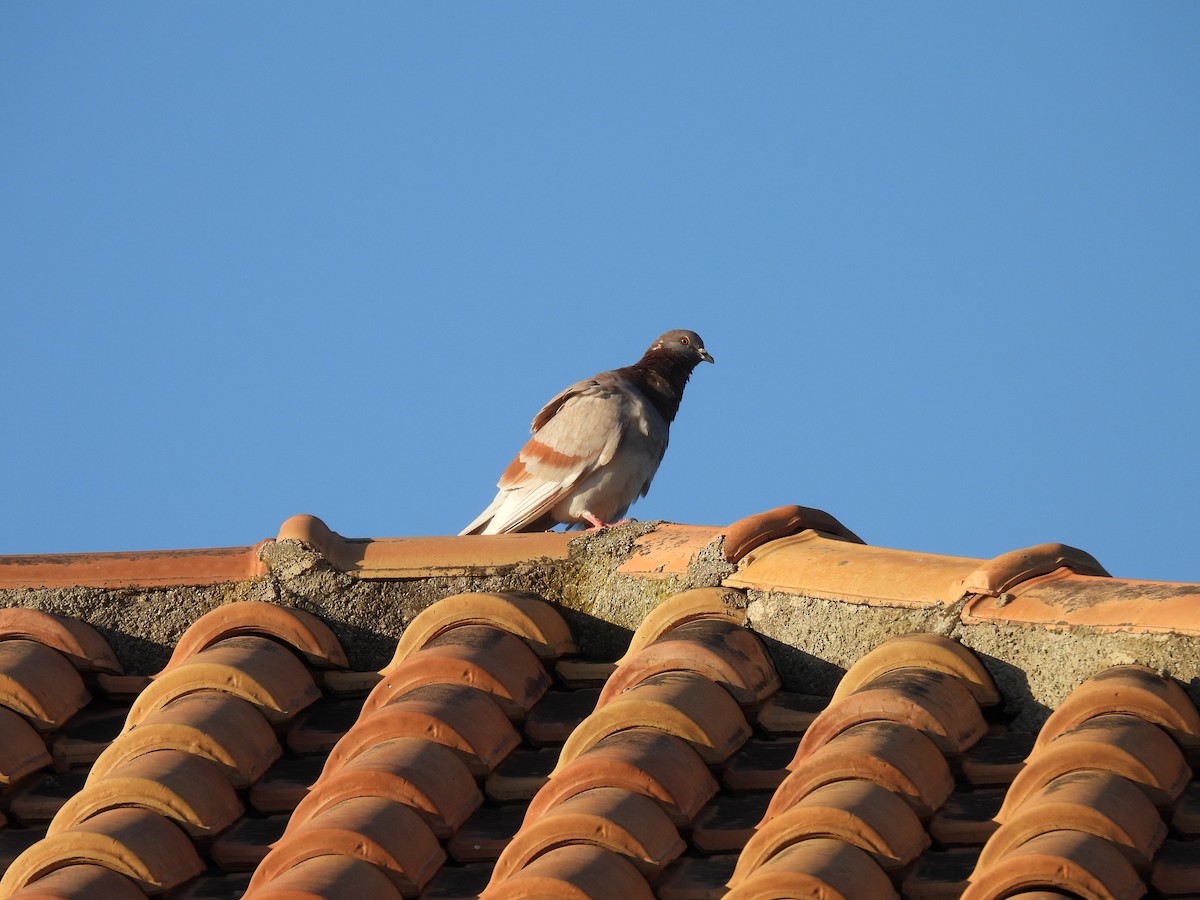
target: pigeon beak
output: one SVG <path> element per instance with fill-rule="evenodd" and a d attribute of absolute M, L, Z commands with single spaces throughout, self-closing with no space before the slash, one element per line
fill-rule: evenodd
<path fill-rule="evenodd" d="M 715 364 L 715 360 L 713 356 L 704 348 L 699 348 L 699 354 L 702 360 L 711 363 Z"/>

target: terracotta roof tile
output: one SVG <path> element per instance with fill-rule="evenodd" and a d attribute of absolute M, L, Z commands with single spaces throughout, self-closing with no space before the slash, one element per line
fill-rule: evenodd
<path fill-rule="evenodd" d="M 39 731 L 50 731 L 62 726 L 69 718 L 85 706 L 91 699 L 78 672 L 62 654 L 36 641 L 13 638 L 0 641 L 0 706 L 6 707 L 23 716 Z"/>
<path fill-rule="evenodd" d="M 662 807 L 644 795 L 615 787 L 597 787 L 565 798 L 535 817 L 527 819 L 502 853 L 495 866 L 492 884 L 503 882 L 546 851 L 562 845 L 587 844 L 601 847 L 625 857 L 642 873 L 652 879 L 670 862 L 683 852 L 685 845 Z"/>
<path fill-rule="evenodd" d="M 290 831 L 328 807 L 357 796 L 374 796 L 405 804 L 419 813 L 440 839 L 448 839 L 482 803 L 483 797 L 469 769 L 456 753 L 444 745 L 417 737 L 399 737 L 376 744 L 331 770 L 326 770 L 312 786 L 310 793 L 296 808 L 290 820 Z"/>
<path fill-rule="evenodd" d="M 376 797 L 359 797 L 345 800 L 316 814 L 288 833 L 277 843 L 255 871 L 246 898 L 255 897 L 260 890 L 306 860 L 329 855 L 345 856 L 373 864 L 387 876 L 403 896 L 415 896 L 445 861 L 446 855 L 436 838 L 418 814 L 407 805 Z"/>
<path fill-rule="evenodd" d="M 1200 585 L 1127 580 L 1076 574 L 1069 569 L 1063 568 L 1019 585 L 998 598 L 979 596 L 969 602 L 962 613 L 962 620 L 967 624 L 999 622 L 1056 627 L 1087 626 L 1103 631 L 1122 631 L 1200 635 Z"/>
<path fill-rule="evenodd" d="M 654 579 L 685 578 L 692 561 L 720 536 L 720 529 L 707 526 L 683 525 L 665 523 L 635 540 L 632 554 L 615 570 L 622 575 Z"/>
<path fill-rule="evenodd" d="M 783 591 L 802 596 L 836 599 L 855 603 L 921 608 L 956 603 L 962 596 L 962 582 L 978 567 L 978 561 L 966 558 L 931 555 L 865 545 L 821 536 L 812 530 L 770 542 L 749 553 L 741 562 L 736 573 L 722 582 L 728 587 Z"/>
<path fill-rule="evenodd" d="M 272 900 L 316 900 L 320 898 L 353 898 L 357 900 L 398 900 L 403 896 L 393 882 L 377 867 L 368 862 L 342 855 L 320 855 L 302 861 L 256 889 L 254 897 Z"/>
<path fill-rule="evenodd" d="M 1165 896 L 1193 898 L 1197 896 L 1200 883 L 1200 855 L 1195 842 L 1167 841 L 1157 855 L 1150 876 L 1150 884 Z"/>
<path fill-rule="evenodd" d="M 784 847 L 730 891 L 726 896 L 730 900 L 773 900 L 785 897 L 819 897 L 834 900 L 892 900 L 898 896 L 886 874 L 868 854 L 854 846 L 833 838 L 812 838 Z"/>
<path fill-rule="evenodd" d="M 234 696 L 217 691 L 201 690 L 178 698 L 149 714 L 136 727 L 121 734 L 100 756 L 92 767 L 89 782 L 100 779 L 140 755 L 162 749 L 182 750 L 212 761 L 218 765 L 235 788 L 248 787 L 278 758 L 282 751 L 269 724 L 253 705 Z"/>
<path fill-rule="evenodd" d="M 139 696 L 128 716 L 126 730 L 136 727 L 153 711 L 184 695 L 200 690 L 221 691 L 245 700 L 255 706 L 271 724 L 285 723 L 319 698 L 320 694 L 310 673 L 291 651 L 273 640 L 255 636 L 238 636 L 221 640 L 164 671 Z"/>
<path fill-rule="evenodd" d="M 984 563 L 963 581 L 964 592 L 995 597 L 1027 581 L 1064 568 L 1078 574 L 1104 576 L 1109 574 L 1094 557 L 1081 550 L 1058 543 L 1045 543 L 1031 547 L 1012 551 L 996 557 Z"/>
<path fill-rule="evenodd" d="M 488 573 L 534 559 L 564 559 L 567 555 L 567 543 L 573 536 L 567 533 L 534 533 L 460 537 L 429 537 L 370 539 L 347 539 L 333 531 L 317 517 L 299 514 L 283 522 L 277 540 L 295 540 L 314 548 L 333 566 L 344 573 L 363 579 L 406 578 Z"/>
<path fill-rule="evenodd" d="M 565 765 L 537 794 L 529 805 L 526 817 L 530 821 L 570 797 L 596 787 L 611 786 L 642 794 L 657 802 L 677 827 L 687 824 L 718 790 L 717 783 L 698 753 L 682 739 L 649 727 L 634 727 L 607 736 Z"/>
<path fill-rule="evenodd" d="M 94 898 L 108 900 L 142 900 L 146 895 L 128 878 L 100 865 L 88 864 L 72 864 L 52 871 L 25 886 L 12 895 L 16 900 L 90 900 Z"/>
<path fill-rule="evenodd" d="M 1191 774 L 1180 750 L 1162 730 L 1140 718 L 1125 715 L 1107 714 L 1088 719 L 1031 755 L 1027 765 L 1013 782 L 997 820 L 1004 823 L 1033 794 L 1061 775 L 1085 769 L 1097 769 L 1125 777 L 1141 788 L 1154 805 L 1161 808 L 1168 806 L 1180 795 Z"/>
<path fill-rule="evenodd" d="M 793 770 L 817 749 L 850 727 L 866 722 L 887 720 L 910 725 L 930 738 L 942 754 L 957 755 L 970 748 L 987 730 L 978 705 L 963 681 L 956 676 L 922 668 L 903 668 L 886 672 L 841 698 L 833 701 L 805 732 L 792 765 Z"/>
<path fill-rule="evenodd" d="M 1131 900 L 1144 896 L 1145 888 L 1134 869 L 1114 844 L 1092 834 L 1065 829 L 1040 834 L 1012 848 L 985 868 L 981 866 L 971 877 L 969 886 L 962 894 L 963 900 L 982 900 L 986 898 L 1007 897 L 1021 891 L 1057 889 L 1088 900 Z"/>
<path fill-rule="evenodd" d="M 425 609 L 410 622 L 401 637 L 392 660 L 381 672 L 386 675 L 415 652 L 448 630 L 463 625 L 487 625 L 510 632 L 524 639 L 542 660 L 551 660 L 576 651 L 577 647 L 566 623 L 553 607 L 537 596 L 525 593 L 494 593 L 480 592 L 455 595 L 438 601 Z"/>
<path fill-rule="evenodd" d="M 739 562 L 746 554 L 767 542 L 809 530 L 857 543 L 864 543 L 861 539 L 828 513 L 821 510 L 793 505 L 779 507 L 741 519 L 724 529 L 726 558 L 731 562 Z"/>
<path fill-rule="evenodd" d="M 872 781 L 905 799 L 921 819 L 929 818 L 953 792 L 954 781 L 945 758 L 929 738 L 909 725 L 888 721 L 872 721 L 850 727 L 819 747 L 794 768 L 775 794 L 767 815 L 771 817 L 788 809 L 813 790 L 833 782 L 854 778 Z"/>
<path fill-rule="evenodd" d="M 731 696 L 712 680 L 692 673 L 673 672 L 655 675 L 630 687 L 596 710 L 573 732 L 563 748 L 556 774 L 577 756 L 609 735 L 632 727 L 643 726 L 653 727 L 681 738 L 693 746 L 705 762 L 714 765 L 727 759 L 750 735 L 749 725 Z"/>
<path fill-rule="evenodd" d="M 670 630 L 632 657 L 624 659 L 603 689 L 599 702 L 601 706 L 634 684 L 659 673 L 675 671 L 690 671 L 712 680 L 725 688 L 739 705 L 748 706 L 764 699 L 780 688 L 780 680 L 759 639 L 747 629 L 733 622 L 705 619 L 682 624 Z"/>
<path fill-rule="evenodd" d="M 654 896 L 646 880 L 624 856 L 601 847 L 587 844 L 570 844 L 548 850 L 505 879 L 491 884 L 480 896 L 486 900 L 528 900 L 540 897 L 567 900 L 651 900 Z"/>
<path fill-rule="evenodd" d="M 746 845 L 754 833 L 756 826 L 763 820 L 772 796 L 764 792 L 744 792 L 740 793 L 719 793 L 697 816 L 692 826 L 691 842 L 695 849 L 706 854 L 737 853 Z"/>
<path fill-rule="evenodd" d="M 476 776 L 485 776 L 520 742 L 520 738 L 503 711 L 487 693 L 465 685 L 433 684 L 413 689 L 399 696 L 360 719 L 337 744 L 330 753 L 326 772 L 339 767 L 381 741 L 396 737 L 413 736 L 425 737 L 453 749 Z"/>
<path fill-rule="evenodd" d="M 625 655 L 618 661 L 618 665 L 625 663 L 673 629 L 690 622 L 713 620 L 742 625 L 746 619 L 745 596 L 742 592 L 721 588 L 698 588 L 676 594 L 655 606 L 638 626 L 631 639 Z"/>
<path fill-rule="evenodd" d="M 160 893 L 175 887 L 200 873 L 203 865 L 185 834 L 168 820 L 147 810 L 130 808 L 103 811 L 68 829 L 49 836 L 33 845 L 12 864 L 0 882 L 0 896 L 9 896 L 12 892 L 58 868 L 80 863 L 100 865 L 130 879 L 147 893 Z"/>
<path fill-rule="evenodd" d="M 1162 728 L 1187 752 L 1194 753 L 1200 749 L 1200 715 L 1177 683 L 1144 666 L 1117 666 L 1101 671 L 1074 690 L 1052 714 L 1038 734 L 1034 752 L 1042 750 L 1052 741 L 1083 722 L 1099 715 L 1118 713 L 1136 716 Z"/>
<path fill-rule="evenodd" d="M 211 549 L 70 554 L 66 555 L 0 556 L 0 589 L 21 589 L 75 587 L 145 587 L 216 584 L 250 579 L 266 574 L 267 568 L 258 558 L 260 545 Z"/>
<path fill-rule="evenodd" d="M 124 670 L 108 643 L 94 628 L 79 620 L 34 609 L 11 607 L 0 609 L 0 642 L 18 638 L 37 642 L 61 653 L 73 666 L 82 671 L 92 671 L 121 674 Z"/>
<path fill-rule="evenodd" d="M 991 676 L 975 654 L 959 642 L 936 634 L 916 633 L 891 638 L 855 662 L 840 681 L 832 699 L 836 702 L 881 676 L 919 663 L 921 668 L 954 676 L 959 679 L 981 706 L 993 706 L 1000 702 L 1000 695 Z"/>
<path fill-rule="evenodd" d="M 9 784 L 51 764 L 52 758 L 43 740 L 27 721 L 8 709 L 0 706 L 0 733 L 5 736 L 0 742 L 0 785 Z"/>
<path fill-rule="evenodd" d="M 1047 783 L 1015 809 L 985 845 L 978 864 L 982 872 L 1000 857 L 1039 834 L 1064 828 L 1089 833 L 1105 839 L 1121 850 L 1136 868 L 1146 868 L 1167 834 L 1167 829 L 1157 811 L 1138 787 L 1123 777 L 1099 770 L 1083 770 L 1063 775 Z"/>
<path fill-rule="evenodd" d="M 865 850 L 885 871 L 899 870 L 911 862 L 930 845 L 930 839 L 913 810 L 896 795 L 873 782 L 852 779 L 823 786 L 803 797 L 794 805 L 764 822 L 742 851 L 737 868 L 729 884 L 734 888 L 784 848 L 808 839 L 831 837 Z"/>
<path fill-rule="evenodd" d="M 240 817 L 244 810 L 231 785 L 219 768 L 210 761 L 182 750 L 157 750 L 133 758 L 99 778 L 91 780 L 60 809 L 48 829 L 49 836 L 70 829 L 92 816 L 109 809 L 131 807 L 147 809 L 171 820 L 193 838 L 211 837 Z"/>
<path fill-rule="evenodd" d="M 163 672 L 169 671 L 204 650 L 231 637 L 250 635 L 272 638 L 292 647 L 304 657 L 308 665 L 320 668 L 343 668 L 349 665 L 344 650 L 335 635 L 320 618 L 303 610 L 285 607 L 263 601 L 240 601 L 219 606 L 193 622 L 181 638 Z"/>
<path fill-rule="evenodd" d="M 722 770 L 722 783 L 732 791 L 774 790 L 780 786 L 788 774 L 787 766 L 795 756 L 799 741 L 793 738 L 751 738 L 727 761 Z"/>
<path fill-rule="evenodd" d="M 488 693 L 510 718 L 523 718 L 548 689 L 551 681 L 540 661 L 528 644 L 508 631 L 487 625 L 459 625 L 440 633 L 398 665 L 391 666 L 367 699 L 362 714 L 366 716 L 395 697 L 425 684 L 456 683 L 477 688 Z"/>

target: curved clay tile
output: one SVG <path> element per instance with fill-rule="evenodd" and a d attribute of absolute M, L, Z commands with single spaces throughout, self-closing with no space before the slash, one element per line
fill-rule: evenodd
<path fill-rule="evenodd" d="M 278 534 L 278 540 L 297 540 L 315 549 L 336 569 L 361 579 L 388 579 L 475 574 L 532 560 L 568 558 L 568 543 L 576 536 L 565 532 L 537 532 L 461 537 L 432 537 L 365 539 L 348 539 L 333 531 L 317 517 L 304 514 L 293 516 L 284 522 Z"/>
<path fill-rule="evenodd" d="M 13 900 L 87 900 L 94 898 L 108 900 L 145 900 L 145 894 L 128 878 L 100 865 L 86 864 L 72 864 L 55 870 L 30 883 L 12 895 Z"/>
<path fill-rule="evenodd" d="M 628 860 L 619 854 L 594 845 L 573 844 L 554 848 L 537 857 L 502 881 L 491 883 L 480 896 L 481 900 L 531 900 L 535 898 L 562 900 L 653 900 L 654 896 L 646 880 Z"/>
<path fill-rule="evenodd" d="M 0 641 L 19 638 L 35 641 L 62 653 L 78 670 L 122 674 L 123 668 L 106 640 L 91 626 L 81 620 L 33 609 L 13 607 L 0 610 Z"/>
<path fill-rule="evenodd" d="M 729 886 L 734 888 L 787 846 L 813 838 L 831 837 L 864 850 L 886 871 L 898 870 L 912 861 L 930 845 L 931 841 L 913 810 L 899 797 L 876 783 L 854 779 L 829 784 L 816 789 L 784 812 L 765 821 L 749 840 L 740 856 Z"/>
<path fill-rule="evenodd" d="M 1103 670 L 1076 688 L 1051 715 L 1040 731 L 1033 751 L 1034 755 L 1060 735 L 1089 719 L 1101 714 L 1122 713 L 1139 717 L 1166 730 L 1186 752 L 1200 749 L 1200 714 L 1179 684 L 1144 666 L 1124 665 Z"/>
<path fill-rule="evenodd" d="M 1109 841 L 1122 850 L 1136 867 L 1148 867 L 1154 854 L 1166 836 L 1167 829 L 1157 811 L 1140 789 L 1127 779 L 1109 772 L 1094 770 L 1084 770 L 1066 774 L 1049 782 L 1033 794 L 1028 796 L 986 843 L 976 868 L 982 872 L 999 857 L 1041 833 L 1063 828 L 1090 833 Z"/>
<path fill-rule="evenodd" d="M 723 580 L 726 587 L 775 590 L 798 595 L 866 604 L 921 608 L 939 608 L 956 603 L 962 598 L 960 582 L 978 566 L 978 560 L 913 552 L 865 545 L 821 536 L 817 531 L 808 530 L 792 536 L 772 541 L 750 552 L 739 562 L 738 571 Z"/>
<path fill-rule="evenodd" d="M 263 601 L 240 601 L 219 606 L 194 621 L 183 634 L 163 672 L 171 670 L 192 656 L 219 642 L 231 637 L 253 635 L 276 639 L 294 648 L 313 668 L 344 668 L 349 665 L 345 652 L 335 635 L 321 619 L 306 611 Z"/>
<path fill-rule="evenodd" d="M 182 750 L 215 762 L 235 788 L 246 788 L 258 779 L 283 752 L 270 725 L 254 706 L 231 695 L 216 691 L 201 691 L 181 697 L 150 713 L 137 727 L 122 734 L 97 758 L 88 776 L 89 784 L 140 755 L 162 749 Z"/>
<path fill-rule="evenodd" d="M 977 867 L 961 900 L 989 900 L 1032 890 L 1058 890 L 1083 900 L 1135 900 L 1145 895 L 1145 888 L 1131 865 L 1114 845 L 1094 835 L 1072 830 L 1056 830 L 1036 836 L 993 861 L 986 869 Z"/>
<path fill-rule="evenodd" d="M 0 786 L 9 784 L 51 764 L 53 760 L 43 740 L 26 720 L 5 707 L 0 707 L 0 734 L 3 738 L 0 742 Z"/>
<path fill-rule="evenodd" d="M 920 668 L 903 668 L 887 672 L 830 705 L 814 721 L 805 733 L 789 768 L 794 769 L 818 748 L 848 728 L 864 722 L 888 720 L 910 725 L 929 737 L 943 754 L 956 755 L 968 749 L 986 733 L 987 727 L 978 704 L 964 685 L 956 676 Z"/>
<path fill-rule="evenodd" d="M 890 638 L 857 660 L 839 682 L 831 702 L 836 702 L 881 676 L 895 670 L 914 666 L 954 676 L 960 679 L 980 706 L 990 706 L 998 704 L 1001 698 L 993 680 L 977 656 L 960 642 L 936 634 L 914 633 Z"/>
<path fill-rule="evenodd" d="M 760 640 L 749 630 L 733 622 L 708 619 L 680 624 L 632 657 L 627 657 L 606 683 L 597 705 L 602 706 L 632 685 L 653 675 L 670 671 L 692 671 L 717 683 L 727 690 L 739 705 L 748 706 L 763 700 L 780 688 L 780 680 Z"/>
<path fill-rule="evenodd" d="M 60 727 L 73 715 L 92 700 L 78 672 L 62 654 L 36 641 L 19 639 L 0 641 L 0 707 L 6 707 L 23 716 L 39 731 L 49 731 Z"/>
<path fill-rule="evenodd" d="M 292 814 L 288 824 L 288 832 L 293 830 L 328 807 L 355 796 L 377 796 L 413 807 L 426 821 L 439 839 L 448 839 L 484 801 L 474 778 L 462 759 L 450 748 L 422 738 L 410 737 L 392 739 L 373 745 L 332 771 L 322 774 Z"/>
<path fill-rule="evenodd" d="M 411 655 L 443 632 L 460 625 L 477 624 L 489 625 L 514 634 L 527 642 L 541 660 L 550 660 L 576 652 L 577 648 L 566 623 L 555 609 L 543 599 L 528 593 L 480 593 L 459 594 L 437 601 L 418 614 L 406 627 L 391 662 L 380 672 L 386 675 Z"/>
<path fill-rule="evenodd" d="M 596 787 L 616 787 L 642 794 L 657 802 L 677 826 L 687 825 L 719 789 L 709 769 L 696 751 L 683 740 L 650 727 L 634 727 L 605 737 L 562 769 L 539 790 L 529 805 L 525 818 L 530 821 L 571 796 Z"/>
<path fill-rule="evenodd" d="M 638 626 L 630 641 L 625 654 L 616 665 L 623 665 L 674 628 L 699 620 L 712 620 L 728 622 L 738 625 L 744 624 L 746 613 L 745 607 L 746 599 L 744 592 L 723 588 L 710 587 L 688 590 L 675 595 L 653 608 Z"/>
<path fill-rule="evenodd" d="M 856 847 L 838 840 L 826 838 L 812 838 L 785 847 L 724 896 L 728 900 L 777 900 L 781 898 L 820 898 L 824 900 L 897 900 L 898 896 L 886 874 L 868 854 Z"/>
<path fill-rule="evenodd" d="M 1059 776 L 1083 769 L 1098 769 L 1122 776 L 1135 783 L 1156 807 L 1164 808 L 1178 797 L 1190 779 L 1191 773 L 1178 746 L 1160 728 L 1134 716 L 1109 714 L 1086 720 L 1031 756 L 1006 793 L 1004 804 L 995 819 L 1003 824 L 1032 795 Z"/>
<path fill-rule="evenodd" d="M 1028 580 L 1065 568 L 1078 574 L 1108 577 L 1108 573 L 1094 557 L 1084 551 L 1059 543 L 1045 543 L 1031 547 L 1008 552 L 985 562 L 963 580 L 963 593 L 997 596 Z"/>
<path fill-rule="evenodd" d="M 389 878 L 375 865 L 345 856 L 335 855 L 324 855 L 307 859 L 243 896 L 247 898 L 263 898 L 267 900 L 316 900 L 320 898 L 353 898 L 357 900 L 401 900 L 402 895 Z"/>
<path fill-rule="evenodd" d="M 640 794 L 614 787 L 593 788 L 568 798 L 536 819 L 526 821 L 501 854 L 495 865 L 491 883 L 499 883 L 548 850 L 568 844 L 591 844 L 619 854 L 627 859 L 645 875 L 653 877 L 687 848 L 666 813 L 652 800 Z"/>
<path fill-rule="evenodd" d="M 321 696 L 310 673 L 292 652 L 276 641 L 256 636 L 242 636 L 225 639 L 198 653 L 160 675 L 141 693 L 131 709 L 125 724 L 126 731 L 140 724 L 147 715 L 180 697 L 201 690 L 221 691 L 251 702 L 272 725 L 286 722 Z"/>
<path fill-rule="evenodd" d="M 212 837 L 241 816 L 245 811 L 224 773 L 210 761 L 182 750 L 164 749 L 134 757 L 101 778 L 90 782 L 62 806 L 50 824 L 48 834 L 64 831 L 105 810 L 120 807 L 136 807 L 147 809 L 173 821 L 194 839 Z"/>
<path fill-rule="evenodd" d="M 542 664 L 527 643 L 510 632 L 490 626 L 464 625 L 449 629 L 431 640 L 421 649 L 387 672 L 371 692 L 364 704 L 361 719 L 398 696 L 423 685 L 442 683 L 464 684 L 489 693 L 510 718 L 522 719 L 549 688 L 551 681 Z"/>
<path fill-rule="evenodd" d="M 821 510 L 793 505 L 787 505 L 746 517 L 733 523 L 724 530 L 725 558 L 730 562 L 736 564 L 749 552 L 767 542 L 808 530 L 812 530 L 860 544 L 865 542 L 828 513 Z"/>
<path fill-rule="evenodd" d="M 4 896 L 56 869 L 79 863 L 98 865 L 130 878 L 145 893 L 160 893 L 171 889 L 204 871 L 204 866 L 190 841 L 179 828 L 161 816 L 143 809 L 125 808 L 104 811 L 66 831 L 48 836 L 31 846 L 12 863 L 0 884 L 0 896 Z"/>
<path fill-rule="evenodd" d="M 714 765 L 721 763 L 740 747 L 750 735 L 750 729 L 742 712 L 728 692 L 711 680 L 695 674 L 674 672 L 656 675 L 634 685 L 604 706 L 598 708 L 573 731 L 561 751 L 558 765 L 551 777 L 557 775 L 569 762 L 610 734 L 640 726 L 650 727 L 681 738 L 691 744 L 707 764 Z"/>
<path fill-rule="evenodd" d="M 330 754 L 325 771 L 331 772 L 381 741 L 404 736 L 421 737 L 449 747 L 457 752 L 475 776 L 486 776 L 510 752 L 520 744 L 520 737 L 503 711 L 487 693 L 464 685 L 454 684 L 435 684 L 416 688 L 398 697 L 357 722 L 337 743 Z"/>
<path fill-rule="evenodd" d="M 946 760 L 928 737 L 910 726 L 888 721 L 876 721 L 853 726 L 824 745 L 790 773 L 772 797 L 764 821 L 782 813 L 820 786 L 847 779 L 861 779 L 874 782 L 903 798 L 921 819 L 927 819 L 944 803 L 954 789 L 954 781 Z"/>
<path fill-rule="evenodd" d="M 247 896 L 268 885 L 304 861 L 326 855 L 345 856 L 378 866 L 403 895 L 415 895 L 434 875 L 446 859 L 443 849 L 423 819 L 409 806 L 376 797 L 360 797 L 346 800 L 323 811 L 277 842 L 255 871 Z"/>

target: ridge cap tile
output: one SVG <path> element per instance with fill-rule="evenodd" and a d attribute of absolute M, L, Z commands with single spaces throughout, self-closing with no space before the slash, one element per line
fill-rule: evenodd
<path fill-rule="evenodd" d="M 775 591 L 861 604 L 918 608 L 940 608 L 957 603 L 961 597 L 960 583 L 980 565 L 976 559 L 918 552 L 873 546 L 827 537 L 810 530 L 769 542 L 748 553 L 739 563 L 735 572 L 721 581 L 727 587 Z"/>
<path fill-rule="evenodd" d="M 249 546 L 173 550 L 117 551 L 90 553 L 0 556 L 0 590 L 72 587 L 112 588 L 131 587 L 198 586 L 248 580 L 266 575 L 267 567 L 259 558 L 259 552 L 268 540 Z"/>
<path fill-rule="evenodd" d="M 362 579 L 420 578 L 441 575 L 461 575 L 506 568 L 534 560 L 560 560 L 568 557 L 567 543 L 576 536 L 568 532 L 542 532 L 476 536 L 440 536 L 384 538 L 346 538 L 331 529 L 317 517 L 303 514 L 288 518 L 280 528 L 276 541 L 296 541 L 313 549 L 338 571 Z"/>

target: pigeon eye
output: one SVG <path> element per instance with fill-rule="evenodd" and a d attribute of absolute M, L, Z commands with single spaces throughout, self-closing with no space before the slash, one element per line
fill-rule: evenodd
<path fill-rule="evenodd" d="M 682 336 L 680 339 L 681 344 L 685 346 L 689 345 L 690 342 L 688 337 Z"/>

